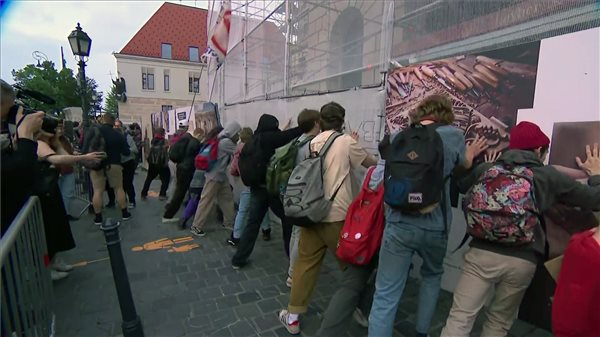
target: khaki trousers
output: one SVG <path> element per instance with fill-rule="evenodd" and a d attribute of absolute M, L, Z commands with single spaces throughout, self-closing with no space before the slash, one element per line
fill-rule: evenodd
<path fill-rule="evenodd" d="M 519 306 L 536 270 L 536 264 L 523 259 L 498 254 L 484 250 L 474 248 L 470 248 L 466 254 L 462 274 L 455 289 L 453 303 L 445 326 L 440 337 L 456 337 L 469 336 L 479 311 L 483 308 L 490 293 L 495 289 L 495 293 L 489 306 L 486 310 L 486 319 L 481 333 L 481 337 L 495 337 L 506 336 L 516 317 Z"/>
<path fill-rule="evenodd" d="M 223 213 L 223 226 L 227 228 L 233 228 L 235 213 L 234 209 L 233 196 L 230 184 L 226 181 L 222 182 L 211 180 L 206 180 L 201 196 L 193 221 L 192 227 L 197 229 L 202 230 L 206 223 L 208 217 L 214 206 L 217 201 Z"/>
<path fill-rule="evenodd" d="M 289 313 L 300 314 L 306 312 L 316 284 L 319 273 L 326 251 L 330 250 L 335 257 L 340 232 L 345 222 L 339 222 L 315 224 L 313 227 L 301 227 L 298 245 L 298 257 L 293 267 L 292 286 L 288 307 Z M 347 265 L 340 261 L 340 266 L 343 268 Z"/>

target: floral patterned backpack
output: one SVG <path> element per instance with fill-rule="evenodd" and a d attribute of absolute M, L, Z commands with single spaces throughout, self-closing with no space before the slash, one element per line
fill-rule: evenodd
<path fill-rule="evenodd" d="M 533 178 L 533 173 L 530 169 L 523 166 L 510 167 L 500 164 L 490 168 L 469 191 L 463 200 L 463 209 L 465 213 L 467 225 L 467 233 L 475 238 L 507 245 L 521 245 L 533 242 L 534 238 L 534 229 L 540 222 L 539 212 L 535 202 Z"/>

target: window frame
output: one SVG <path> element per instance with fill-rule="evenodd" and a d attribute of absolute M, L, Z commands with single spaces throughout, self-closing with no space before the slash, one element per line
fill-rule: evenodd
<path fill-rule="evenodd" d="M 172 46 L 172 44 L 170 43 L 163 43 L 165 42 L 161 43 L 161 58 L 166 59 L 173 59 Z M 169 50 L 169 57 L 166 57 L 165 54 L 165 47 L 167 46 L 169 47 L 168 52 Z"/>
<path fill-rule="evenodd" d="M 200 57 L 199 48 L 195 46 L 189 46 L 188 49 L 188 57 L 190 62 L 200 62 Z M 195 50 L 196 52 L 196 58 L 194 59 L 192 59 L 192 50 Z"/>

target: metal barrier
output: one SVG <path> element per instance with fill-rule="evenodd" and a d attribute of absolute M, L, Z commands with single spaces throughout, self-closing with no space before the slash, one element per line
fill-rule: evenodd
<path fill-rule="evenodd" d="M 40 337 L 53 335 L 53 328 L 54 316 L 51 309 L 52 301 L 52 287 L 50 275 L 50 269 L 46 266 L 47 260 L 47 249 L 45 237 L 41 205 L 38 197 L 31 197 L 18 214 L 0 241 L 1 293 L 1 326 L 2 336 L 31 336 Z"/>
<path fill-rule="evenodd" d="M 74 165 L 75 174 L 75 199 L 81 201 L 85 204 L 78 213 L 78 217 L 81 217 L 90 207 L 93 194 L 89 172 L 85 168 L 80 165 Z"/>

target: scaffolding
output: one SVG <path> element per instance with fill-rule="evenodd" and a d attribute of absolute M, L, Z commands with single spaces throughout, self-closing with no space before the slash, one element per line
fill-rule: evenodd
<path fill-rule="evenodd" d="M 229 105 L 254 101 L 341 91 L 350 89 L 381 86 L 391 60 L 403 65 L 468 53 L 497 49 L 600 26 L 600 7 L 595 0 L 466 0 L 370 1 L 347 0 L 330 1 L 308 0 L 234 0 L 232 4 L 232 23 L 229 48 L 224 67 L 211 75 L 214 80 L 219 103 Z M 213 25 L 221 1 L 211 1 L 211 17 L 208 21 Z"/>

